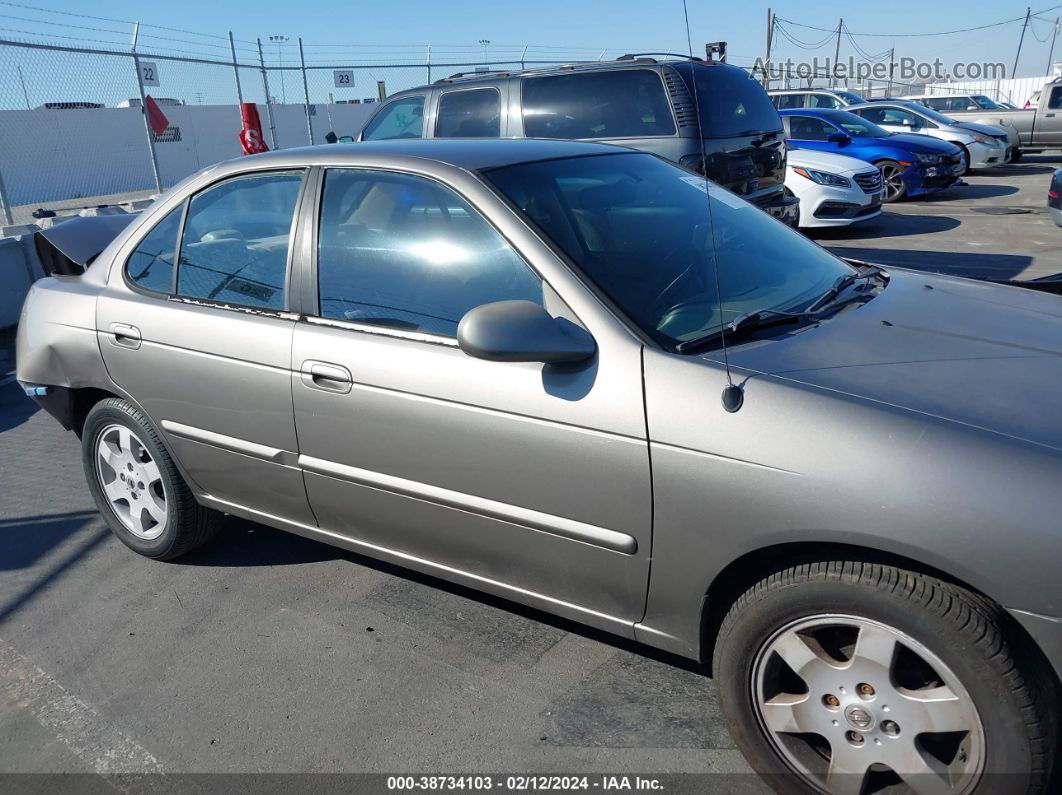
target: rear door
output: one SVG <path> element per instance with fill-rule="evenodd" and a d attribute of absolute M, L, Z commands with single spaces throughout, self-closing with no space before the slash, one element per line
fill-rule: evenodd
<path fill-rule="evenodd" d="M 540 267 L 554 256 L 537 242 L 526 256 L 467 199 L 436 179 L 397 170 L 327 169 L 319 202 L 314 300 L 318 309 L 295 327 L 293 353 L 295 415 L 307 493 L 322 528 L 363 545 L 373 554 L 618 631 L 643 612 L 650 550 L 651 495 L 642 393 L 640 344 L 603 317 L 578 317 L 570 306 L 593 306 L 583 287 L 559 270 L 560 285 L 551 285 Z M 483 361 L 462 353 L 454 336 L 463 313 L 481 304 L 514 299 L 530 300 L 588 329 L 598 342 L 598 355 L 584 363 L 563 366 Z M 480 185 L 479 189 L 515 233 L 523 234 L 511 210 Z"/>
<path fill-rule="evenodd" d="M 294 223 L 305 177 L 303 170 L 283 170 L 230 177 L 209 186 L 171 209 L 120 255 L 121 275 L 113 279 L 98 303 L 97 318 L 101 352 L 111 377 L 135 399 L 160 430 L 187 475 L 204 493 L 223 503 L 243 506 L 291 521 L 313 524 L 296 460 L 297 446 L 292 412 L 290 358 L 295 316 L 288 312 L 288 275 L 292 259 Z"/>

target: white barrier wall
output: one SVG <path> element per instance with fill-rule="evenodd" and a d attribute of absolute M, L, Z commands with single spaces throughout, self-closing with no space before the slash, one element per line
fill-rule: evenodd
<path fill-rule="evenodd" d="M 97 109 L 0 111 L 0 171 L 12 206 L 61 201 L 119 193 L 154 189 L 154 184 L 143 119 L 139 108 L 105 108 Z M 241 155 L 238 138 L 241 122 L 239 107 L 186 105 L 162 107 L 172 126 L 180 131 L 180 140 L 161 140 L 155 144 L 163 187 L 169 187 L 202 167 Z M 341 135 L 356 135 L 377 105 L 319 105 L 311 106 L 315 142 L 321 144 L 330 129 Z M 304 105 L 272 105 L 278 148 L 309 145 Z M 267 144 L 270 140 L 266 107 L 258 106 Z"/>

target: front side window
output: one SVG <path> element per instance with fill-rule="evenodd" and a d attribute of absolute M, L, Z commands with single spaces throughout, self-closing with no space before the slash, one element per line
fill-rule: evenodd
<path fill-rule="evenodd" d="M 184 205 L 180 205 L 168 213 L 141 241 L 128 259 L 126 265 L 126 272 L 128 279 L 143 289 L 166 294 L 172 292 L 174 266 L 176 259 L 177 239 Z"/>
<path fill-rule="evenodd" d="M 961 107 L 955 106 L 951 98 L 947 97 L 942 97 L 938 98 L 925 98 L 922 102 L 934 110 L 943 111 L 961 109 Z"/>
<path fill-rule="evenodd" d="M 1051 92 L 1048 103 L 1048 109 L 1057 109 L 1062 108 L 1062 87 L 1054 87 Z"/>
<path fill-rule="evenodd" d="M 543 304 L 542 283 L 502 236 L 455 192 L 433 181 L 415 176 L 354 169 L 337 169 L 326 172 L 320 215 L 317 267 L 320 309 L 323 317 L 383 327 L 453 337 L 462 316 L 477 306 L 503 300 L 528 300 Z"/>
<path fill-rule="evenodd" d="M 435 137 L 500 137 L 500 92 L 492 88 L 447 92 L 440 97 Z"/>
<path fill-rule="evenodd" d="M 882 113 L 880 118 L 875 118 L 865 113 L 860 115 L 872 122 L 876 124 L 902 126 L 918 127 L 922 126 L 922 120 L 917 116 L 909 111 L 897 108 L 883 108 Z"/>
<path fill-rule="evenodd" d="M 829 136 L 839 131 L 830 124 L 820 118 L 804 116 L 790 116 L 790 137 L 795 140 L 818 141 L 827 141 Z"/>
<path fill-rule="evenodd" d="M 178 268 L 177 293 L 181 296 L 277 310 L 284 308 L 287 259 L 295 207 L 302 180 L 302 173 L 280 173 L 230 179 L 191 197 L 182 238 Z"/>
<path fill-rule="evenodd" d="M 835 109 L 842 106 L 841 101 L 831 95 L 823 94 L 810 94 L 809 107 Z"/>
<path fill-rule="evenodd" d="M 679 167 L 648 154 L 632 153 L 564 159 L 492 169 L 483 175 L 538 227 L 621 311 L 650 336 L 669 346 L 706 335 L 746 312 L 768 309 L 795 311 L 805 308 L 851 269 L 827 251 L 740 198 Z"/>
<path fill-rule="evenodd" d="M 661 136 L 675 134 L 675 125 L 669 101 L 660 78 L 654 71 L 641 69 L 578 73 L 529 78 L 523 80 L 522 97 L 524 130 L 527 137 L 579 139 Z"/>
<path fill-rule="evenodd" d="M 406 138 L 421 138 L 423 134 L 423 125 L 424 95 L 416 95 L 395 100 L 381 109 L 367 125 L 362 135 L 364 141 Z"/>

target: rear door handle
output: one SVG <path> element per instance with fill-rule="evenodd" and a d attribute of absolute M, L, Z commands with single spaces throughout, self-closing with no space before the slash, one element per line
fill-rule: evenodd
<path fill-rule="evenodd" d="M 311 360 L 307 360 L 302 365 L 300 374 L 304 384 L 308 387 L 338 393 L 345 394 L 351 391 L 353 380 L 349 370 L 339 365 Z"/>
<path fill-rule="evenodd" d="M 133 349 L 138 349 L 141 347 L 142 337 L 140 330 L 136 327 L 128 324 L 118 323 L 112 323 L 110 326 L 110 331 L 114 338 L 112 344 Z"/>

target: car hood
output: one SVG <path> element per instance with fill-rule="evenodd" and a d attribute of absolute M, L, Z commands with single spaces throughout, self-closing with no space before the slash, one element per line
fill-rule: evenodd
<path fill-rule="evenodd" d="M 1007 131 L 1000 127 L 972 122 L 970 123 L 963 122 L 954 124 L 953 126 L 983 135 L 994 136 L 1008 136 Z"/>
<path fill-rule="evenodd" d="M 824 323 L 730 348 L 730 363 L 738 367 L 892 406 L 1062 450 L 1062 421 L 1058 409 L 1062 402 L 1062 301 L 1057 296 L 963 279 L 892 269 L 889 286 L 867 304 L 845 310 Z"/>
<path fill-rule="evenodd" d="M 874 170 L 876 168 L 866 161 L 856 158 L 836 153 L 802 149 L 791 149 L 787 155 L 787 166 L 815 169 L 837 174 Z"/>
<path fill-rule="evenodd" d="M 906 133 L 897 133 L 885 138 L 873 139 L 885 145 L 899 146 L 908 151 L 920 153 L 945 154 L 955 154 L 958 150 L 953 144 L 930 137 L 926 135 Z"/>

